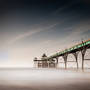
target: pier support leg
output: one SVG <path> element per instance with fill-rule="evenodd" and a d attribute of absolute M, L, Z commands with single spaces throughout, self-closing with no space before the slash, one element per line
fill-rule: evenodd
<path fill-rule="evenodd" d="M 56 63 L 58 64 L 58 56 L 56 59 Z"/>
<path fill-rule="evenodd" d="M 65 54 L 63 57 L 65 65 L 65 69 L 67 69 L 67 58 L 68 54 Z"/>
<path fill-rule="evenodd" d="M 79 66 L 78 65 L 78 53 L 80 52 L 76 52 L 72 54 L 75 56 L 73 57 L 75 57 L 77 65 L 77 70 Z"/>
<path fill-rule="evenodd" d="M 84 68 L 84 57 L 86 52 L 86 48 L 85 47 L 82 51 L 81 49 L 82 59 L 82 71 Z"/>
<path fill-rule="evenodd" d="M 34 61 L 34 67 L 37 68 L 37 61 Z"/>
<path fill-rule="evenodd" d="M 56 67 L 58 67 L 58 59 L 60 58 L 56 57 Z"/>
<path fill-rule="evenodd" d="M 48 61 L 48 69 L 49 67 L 49 59 Z"/>

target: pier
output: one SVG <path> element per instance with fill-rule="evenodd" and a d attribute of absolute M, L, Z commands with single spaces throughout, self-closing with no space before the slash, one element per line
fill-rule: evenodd
<path fill-rule="evenodd" d="M 84 67 L 84 62 L 88 60 L 89 62 L 90 59 L 85 59 L 85 54 L 88 49 L 90 49 L 90 38 L 89 40 L 83 41 L 80 43 L 73 46 L 69 48 L 54 54 L 55 55 L 52 55 L 48 57 L 44 54 L 41 59 L 42 60 L 38 60 L 36 57 L 34 60 L 35 67 L 42 68 L 48 68 L 55 67 L 53 68 L 57 67 L 58 63 L 60 57 L 62 57 L 64 61 L 63 64 L 64 62 L 65 69 L 67 69 L 67 62 L 76 62 L 77 66 L 77 70 L 79 68 L 78 61 L 78 56 L 79 52 L 81 52 L 82 60 L 82 67 L 81 67 L 83 71 Z M 69 54 L 73 54 L 74 58 L 75 56 L 75 61 L 70 61 L 67 59 Z"/>

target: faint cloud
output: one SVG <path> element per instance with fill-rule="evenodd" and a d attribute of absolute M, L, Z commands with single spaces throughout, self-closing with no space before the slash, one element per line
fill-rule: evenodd
<path fill-rule="evenodd" d="M 14 43 L 19 40 L 23 39 L 29 36 L 31 36 L 38 33 L 43 31 L 48 30 L 56 26 L 58 23 L 54 24 L 53 24 L 47 27 L 39 28 L 30 30 L 29 32 L 26 32 L 22 34 L 20 34 L 12 39 L 8 42 L 9 45 Z"/>

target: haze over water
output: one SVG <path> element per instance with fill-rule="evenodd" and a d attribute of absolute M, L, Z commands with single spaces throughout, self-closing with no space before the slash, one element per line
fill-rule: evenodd
<path fill-rule="evenodd" d="M 78 70 L 72 70 L 56 69 L 37 69 L 33 68 L 31 69 L 1 69 L 0 72 L 0 90 L 17 90 L 15 89 L 20 90 L 90 90 L 90 73 L 85 71 L 85 72 Z"/>

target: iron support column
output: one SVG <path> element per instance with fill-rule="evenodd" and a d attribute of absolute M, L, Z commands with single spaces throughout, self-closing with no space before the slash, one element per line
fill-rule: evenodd
<path fill-rule="evenodd" d="M 63 57 L 65 65 L 65 69 L 67 69 L 67 58 L 68 54 L 65 54 Z"/>
<path fill-rule="evenodd" d="M 84 48 L 81 50 L 82 58 L 82 71 L 84 68 L 84 58 L 86 50 L 86 48 Z"/>
<path fill-rule="evenodd" d="M 56 57 L 56 62 L 58 65 L 58 57 Z"/>
<path fill-rule="evenodd" d="M 58 57 L 56 57 L 56 67 L 58 67 Z"/>
<path fill-rule="evenodd" d="M 73 54 L 76 60 L 77 66 L 77 70 L 78 68 L 78 53 L 80 52 L 77 52 L 73 53 Z"/>

